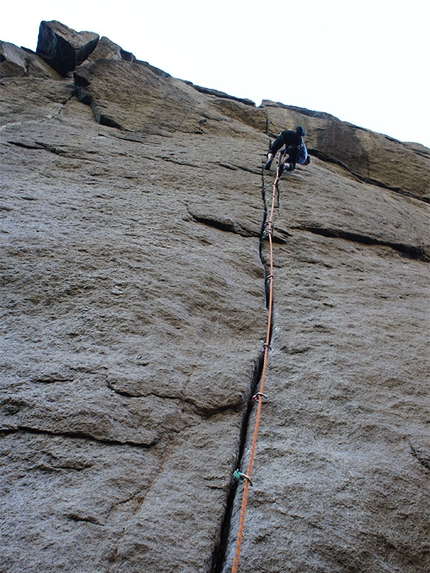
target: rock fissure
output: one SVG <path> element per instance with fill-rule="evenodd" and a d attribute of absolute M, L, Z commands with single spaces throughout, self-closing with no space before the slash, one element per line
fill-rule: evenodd
<path fill-rule="evenodd" d="M 115 446 L 119 445 L 124 446 L 128 446 L 134 448 L 149 449 L 157 444 L 159 440 L 148 443 L 135 442 L 130 440 L 114 440 L 102 438 L 98 438 L 88 433 L 76 431 L 77 432 L 58 432 L 26 426 L 20 425 L 13 428 L 4 428 L 0 429 L 0 435 L 21 434 L 32 434 L 50 436 L 57 436 L 66 438 L 87 440 L 102 444 Z"/>
<path fill-rule="evenodd" d="M 35 141 L 35 144 L 38 145 L 45 150 L 57 155 L 66 155 L 67 151 L 64 150 L 42 142 Z"/>
<path fill-rule="evenodd" d="M 245 172 L 250 173 L 255 175 L 260 173 L 261 172 L 257 169 L 250 168 L 239 165 L 235 167 L 236 168 Z"/>
<path fill-rule="evenodd" d="M 99 526 L 104 527 L 105 523 L 100 522 L 100 520 L 95 516 L 84 516 L 74 512 L 71 512 L 64 514 L 64 517 L 70 520 L 78 522 L 86 522 Z"/>
<path fill-rule="evenodd" d="M 264 346 L 260 356 L 256 359 L 247 397 L 247 405 L 243 415 L 240 434 L 237 461 L 236 467 L 242 469 L 244 458 L 245 449 L 247 445 L 249 437 L 252 433 L 254 428 L 250 426 L 252 412 L 256 403 L 251 399 L 256 393 L 260 384 L 263 370 Z M 238 486 L 238 482 L 232 477 L 226 501 L 226 507 L 220 534 L 220 544 L 214 548 L 211 573 L 221 573 L 225 565 L 228 542 L 230 535 L 232 514 Z M 270 285 L 268 279 L 270 270 L 263 254 L 263 248 L 266 238 L 266 230 L 268 219 L 268 213 L 266 191 L 265 192 L 264 171 L 262 177 L 262 185 L 261 190 L 263 205 L 263 214 L 259 245 L 260 260 L 264 269 L 266 308 L 269 309 L 269 291 Z M 269 344 L 272 340 L 273 324 L 273 305 L 272 307 L 272 315 L 270 318 L 271 330 L 269 334 Z"/>
<path fill-rule="evenodd" d="M 412 454 L 426 470 L 430 471 L 430 458 L 427 458 L 422 455 L 420 451 L 411 444 L 409 444 L 411 449 Z"/>
<path fill-rule="evenodd" d="M 230 483 L 226 499 L 225 510 L 219 537 L 219 541 L 214 548 L 212 558 L 212 562 L 211 573 L 221 573 L 225 564 L 226 556 L 231 528 L 231 520 L 237 489 L 238 491 L 238 482 L 232 477 Z M 239 436 L 238 452 L 235 463 L 235 469 L 241 467 L 242 462 L 249 432 L 250 419 L 254 405 L 254 403 L 251 399 L 256 392 L 261 379 L 261 375 L 263 363 L 263 359 L 261 355 L 255 362 L 253 374 L 250 381 L 249 391 L 246 397 L 246 407 L 243 414 Z"/>
<path fill-rule="evenodd" d="M 15 146 L 26 149 L 33 150 L 47 151 L 54 154 L 71 159 L 76 159 L 83 160 L 82 156 L 75 153 L 71 153 L 68 149 L 62 149 L 40 141 L 35 141 L 34 144 L 21 141 L 8 140 L 8 143 Z M 90 161 L 104 164 L 105 162 L 99 160 L 89 159 L 87 158 L 83 161 L 90 162 Z"/>
<path fill-rule="evenodd" d="M 159 155 L 159 159 L 168 162 L 178 165 L 183 166 L 195 168 L 198 167 L 198 166 L 191 164 L 192 163 L 182 162 L 171 158 L 160 156 Z"/>
<path fill-rule="evenodd" d="M 27 143 L 18 141 L 8 140 L 7 143 L 11 145 L 13 145 L 26 149 L 36 150 L 40 150 L 45 149 L 41 145 L 36 143 L 34 144 Z"/>
<path fill-rule="evenodd" d="M 203 406 L 197 401 L 179 396 L 169 396 L 152 392 L 146 393 L 133 393 L 132 391 L 116 389 L 112 384 L 108 382 L 107 385 L 112 391 L 121 396 L 129 398 L 137 398 L 135 399 L 153 397 L 158 399 L 170 401 L 177 403 L 183 409 L 188 406 L 189 411 L 200 416 L 205 419 L 208 419 L 220 413 L 231 411 L 238 411 L 240 404 L 239 402 L 226 404 L 215 408 L 205 407 Z"/>
<path fill-rule="evenodd" d="M 107 387 L 118 395 L 130 398 L 146 398 L 151 396 L 156 398 L 174 401 L 174 402 L 181 403 L 183 399 L 179 396 L 169 396 L 152 392 L 145 393 L 143 392 L 134 392 L 130 390 L 123 390 L 116 388 L 113 382 L 107 381 Z"/>
<path fill-rule="evenodd" d="M 355 177 L 359 181 L 385 189 L 392 191 L 397 194 L 419 200 L 426 203 L 430 203 L 430 198 L 427 196 L 418 196 L 405 190 L 400 187 L 388 185 L 382 181 L 373 178 L 369 176 L 366 177 L 358 173 L 346 165 L 341 161 L 327 155 L 316 149 L 308 149 L 308 153 L 327 163 L 331 163 L 337 165 Z M 368 174 L 370 170 L 367 157 L 367 168 Z M 422 152 L 420 155 L 427 158 Z"/>
<path fill-rule="evenodd" d="M 247 228 L 240 224 L 236 221 L 228 218 L 205 215 L 199 215 L 188 209 L 189 213 L 194 220 L 199 223 L 225 232 L 229 232 L 244 237 L 257 237 L 261 236 L 256 229 Z M 272 239 L 273 243 L 284 244 L 287 242 L 282 235 L 288 236 L 291 234 L 281 229 L 278 232 L 273 234 Z"/>
<path fill-rule="evenodd" d="M 388 247 L 397 251 L 408 258 L 421 260 L 426 262 L 430 262 L 430 257 L 422 246 L 415 246 L 402 243 L 392 243 L 394 242 L 380 240 L 363 234 L 350 232 L 339 229 L 335 229 L 305 225 L 303 226 L 292 226 L 291 229 L 304 230 L 319 235 L 332 238 L 338 238 L 366 245 L 375 245 Z"/>
<path fill-rule="evenodd" d="M 222 217 L 217 218 L 213 216 L 201 216 L 188 211 L 195 221 L 208 226 L 222 231 L 229 232 L 240 235 L 250 237 L 250 233 L 246 231 L 234 220 L 221 218 Z"/>

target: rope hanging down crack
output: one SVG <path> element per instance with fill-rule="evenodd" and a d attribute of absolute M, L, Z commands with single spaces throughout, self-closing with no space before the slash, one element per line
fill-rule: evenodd
<path fill-rule="evenodd" d="M 244 528 L 249 486 L 252 485 L 251 476 L 255 454 L 258 432 L 261 416 L 262 405 L 264 394 L 263 394 L 267 369 L 267 365 L 271 333 L 272 323 L 273 293 L 273 243 L 272 239 L 273 229 L 273 219 L 276 196 L 278 189 L 279 174 L 277 170 L 277 174 L 273 185 L 271 207 L 269 216 L 266 227 L 267 236 L 269 241 L 269 263 L 270 271 L 267 277 L 268 287 L 268 318 L 266 336 L 264 347 L 264 355 L 259 390 L 253 398 L 257 403 L 257 408 L 249 457 L 246 473 L 243 474 L 239 472 L 243 483 L 243 487 L 242 500 L 236 544 L 232 568 L 230 573 L 237 573 L 241 546 Z"/>

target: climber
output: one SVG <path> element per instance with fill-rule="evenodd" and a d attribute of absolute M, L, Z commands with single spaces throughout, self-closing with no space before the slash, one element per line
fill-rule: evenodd
<path fill-rule="evenodd" d="M 280 133 L 267 152 L 267 161 L 264 168 L 265 170 L 269 170 L 273 159 L 277 152 L 285 145 L 285 149 L 281 155 L 278 171 L 279 177 L 284 170 L 289 171 L 293 171 L 298 161 L 299 153 L 301 146 L 303 143 L 302 137 L 306 136 L 303 127 L 297 126 L 295 130 L 286 130 Z M 307 156 L 307 150 L 304 162 Z"/>
<path fill-rule="evenodd" d="M 288 152 L 288 148 L 283 148 L 280 152 L 279 162 L 277 171 L 278 177 L 281 177 L 283 171 L 292 171 L 293 169 L 284 166 L 290 162 L 289 156 L 287 160 Z M 297 162 L 298 164 L 307 165 L 310 163 L 310 157 L 308 154 L 306 146 L 303 140 L 299 147 Z"/>

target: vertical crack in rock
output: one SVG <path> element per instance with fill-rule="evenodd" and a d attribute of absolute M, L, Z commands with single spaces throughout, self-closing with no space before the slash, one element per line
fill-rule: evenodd
<path fill-rule="evenodd" d="M 229 490 L 227 496 L 225 512 L 220 532 L 219 543 L 215 546 L 213 551 L 211 573 L 221 573 L 224 567 L 225 563 L 231 527 L 231 521 L 234 503 L 237 490 L 238 482 L 232 477 Z M 254 403 L 251 398 L 257 391 L 260 384 L 262 374 L 264 349 L 255 361 L 253 372 L 251 377 L 248 395 L 246 397 L 247 406 L 243 414 L 239 439 L 239 448 L 235 468 L 241 468 L 244 453 L 249 433 L 254 429 L 249 427 L 251 414 L 253 409 Z M 265 239 L 265 231 L 268 215 L 267 202 L 263 172 L 262 179 L 262 197 L 264 208 L 259 247 L 260 257 L 264 270 L 266 304 L 266 308 L 269 309 L 269 284 L 268 280 L 269 270 L 263 256 L 263 243 Z M 271 328 L 269 340 L 272 341 L 273 323 L 273 308 L 272 306 Z"/>
<path fill-rule="evenodd" d="M 227 496 L 225 511 L 220 531 L 219 542 L 213 549 L 211 573 L 221 573 L 224 566 L 231 526 L 231 520 L 238 483 L 232 476 Z M 235 468 L 240 467 L 242 460 L 248 434 L 249 421 L 254 403 L 250 398 L 255 393 L 260 381 L 263 362 L 261 355 L 255 362 L 254 369 L 251 377 L 249 395 L 247 395 L 247 406 L 243 414 L 239 439 L 239 447 L 238 454 L 236 459 Z"/>
<path fill-rule="evenodd" d="M 408 258 L 420 260 L 428 262 L 430 258 L 423 246 L 419 245 L 416 246 L 408 244 L 382 240 L 360 233 L 354 233 L 338 229 L 311 226 L 307 225 L 291 227 L 293 228 L 303 230 L 319 235 L 331 238 L 339 238 L 353 242 L 368 245 L 386 246 L 395 250 Z"/>
<path fill-rule="evenodd" d="M 429 471 L 430 471 L 430 462 L 429 458 L 427 458 L 418 450 L 410 443 L 409 443 L 411 450 L 412 455 L 416 458 L 423 467 Z"/>

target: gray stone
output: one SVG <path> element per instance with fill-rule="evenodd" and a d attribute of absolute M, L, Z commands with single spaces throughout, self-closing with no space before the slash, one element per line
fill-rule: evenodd
<path fill-rule="evenodd" d="M 36 77 L 46 77 L 56 79 L 61 79 L 61 76 L 42 59 L 30 50 L 18 47 L 10 43 L 0 41 L 0 78 L 11 77 L 31 76 Z"/>
<path fill-rule="evenodd" d="M 0 77 L 18 76 L 25 75 L 27 66 L 26 61 L 25 52 L 13 44 L 6 42 L 0 42 Z"/>
<path fill-rule="evenodd" d="M 124 50 L 117 44 L 116 44 L 106 37 L 101 37 L 95 49 L 88 57 L 84 64 L 89 63 L 93 63 L 99 60 L 106 59 L 120 61 L 122 60 L 127 61 L 134 61 L 136 60 L 135 56 L 131 53 Z"/>

